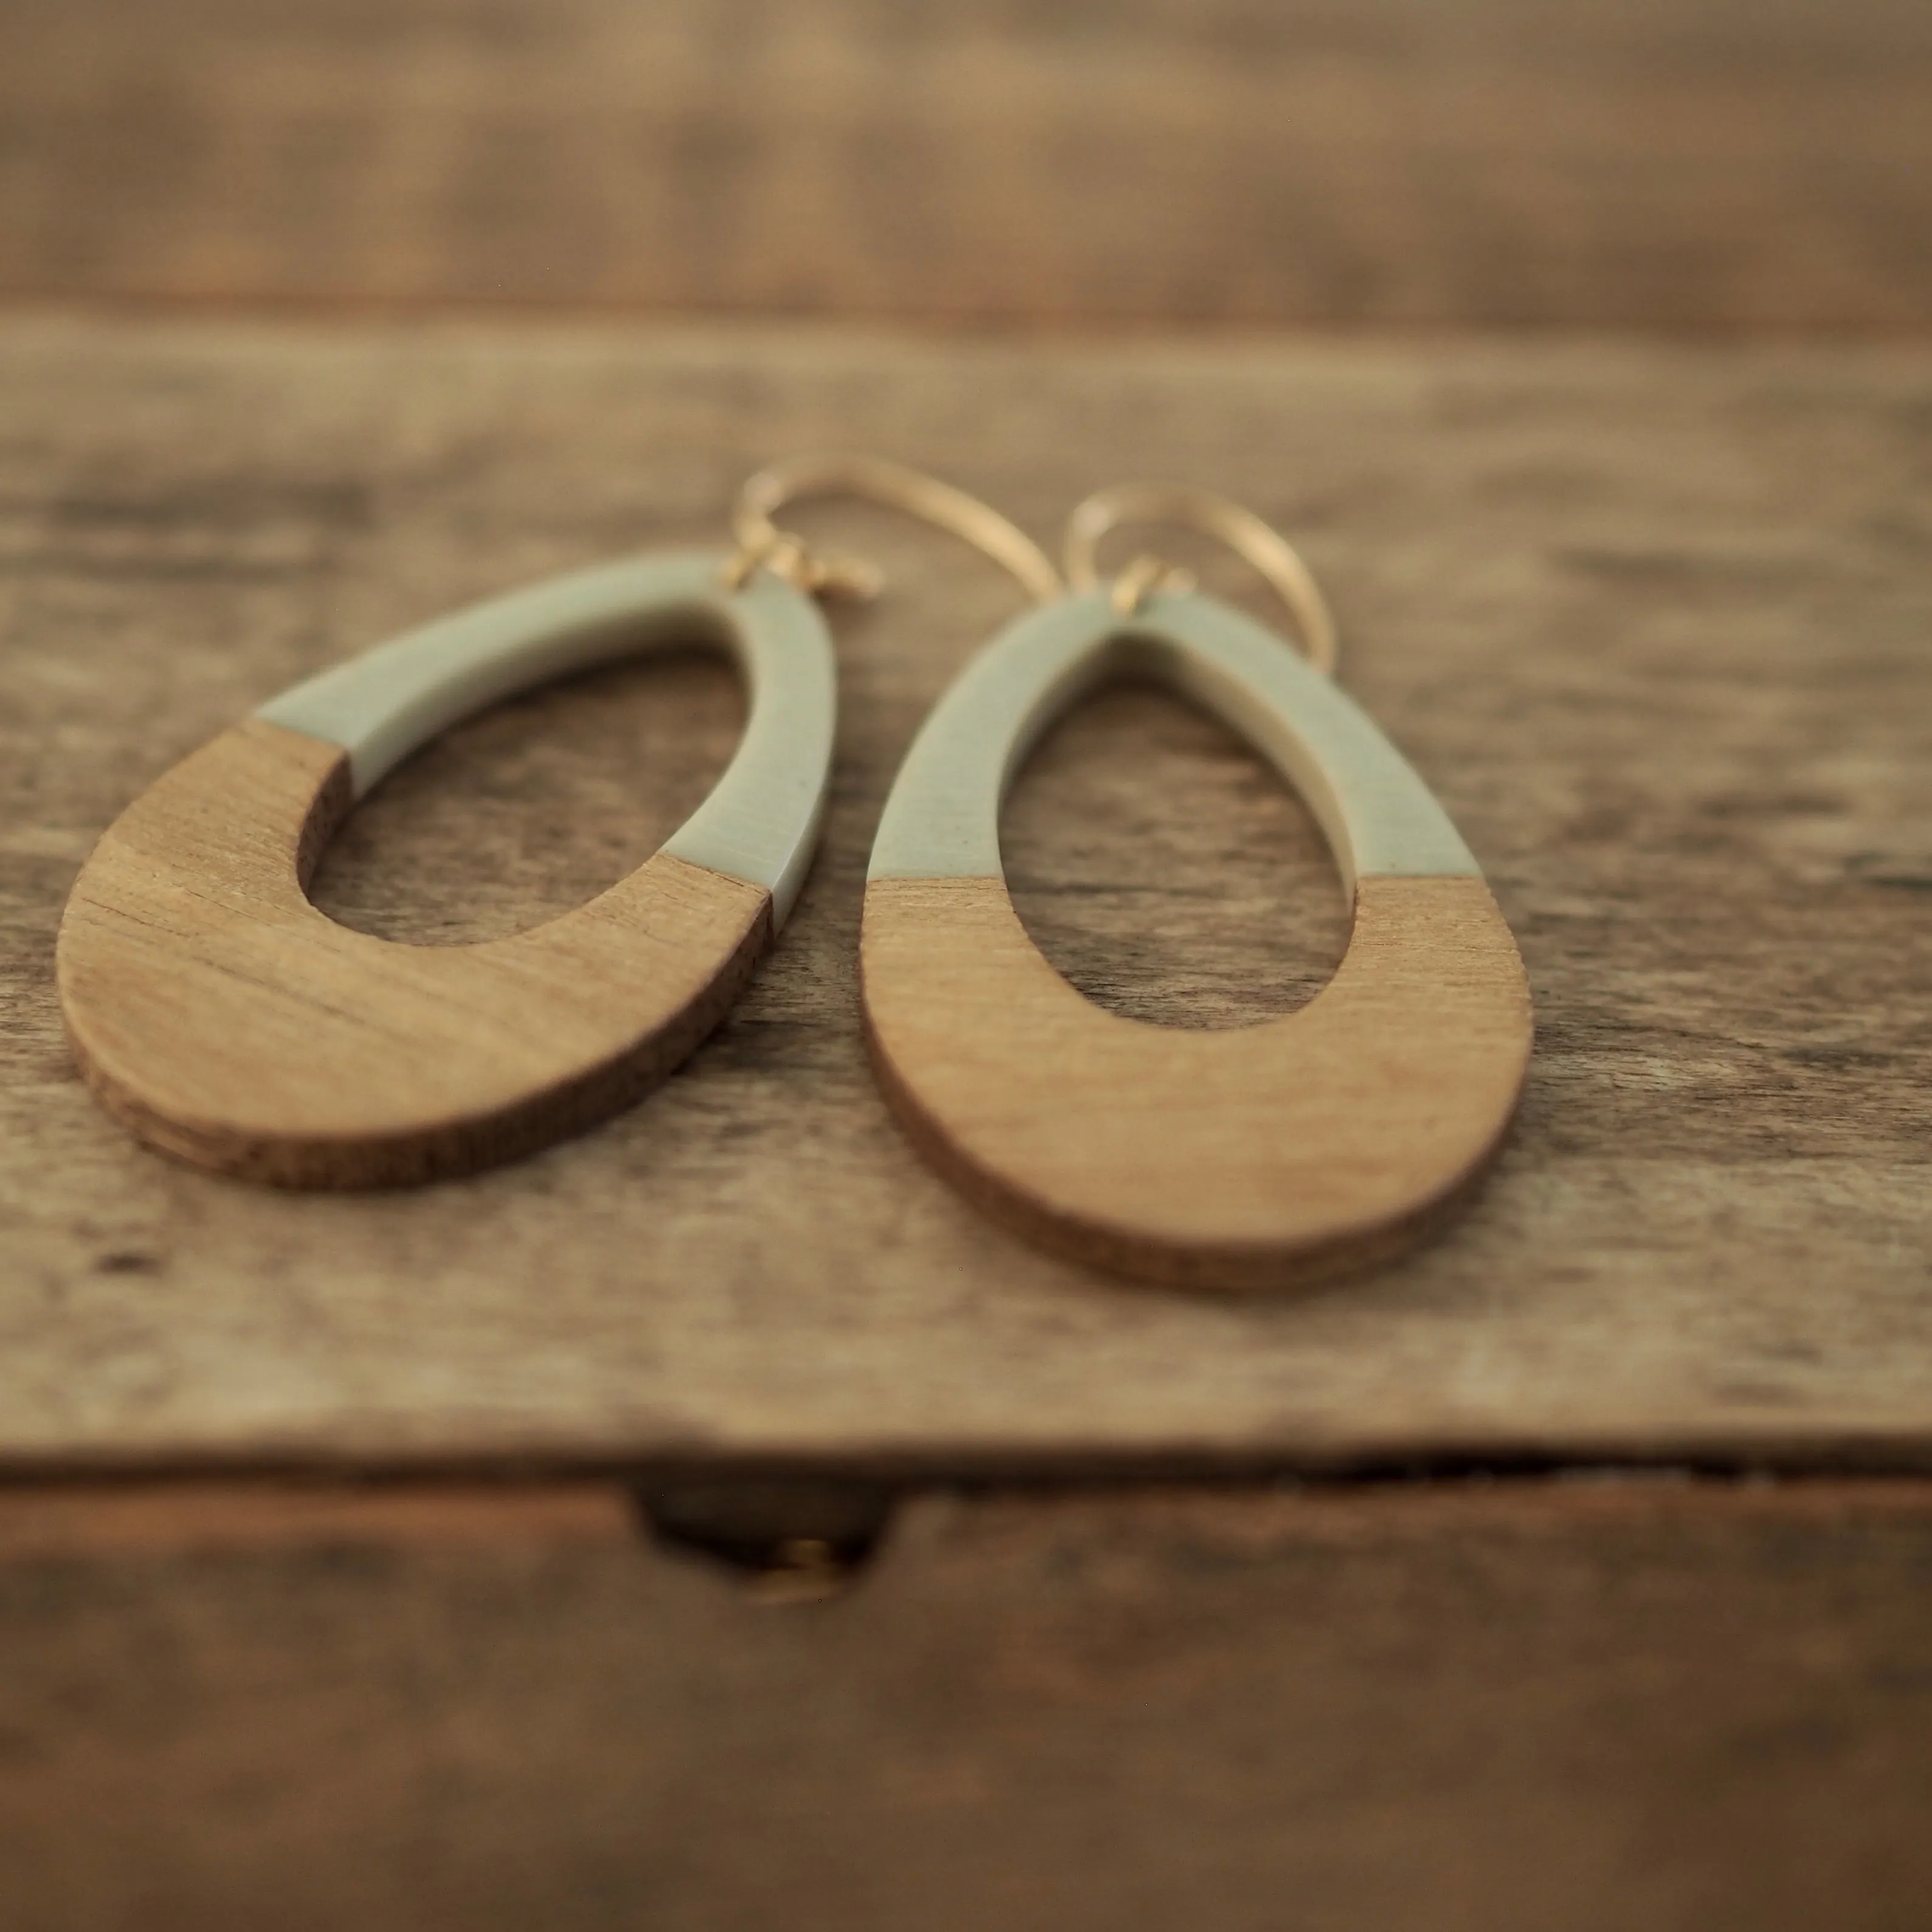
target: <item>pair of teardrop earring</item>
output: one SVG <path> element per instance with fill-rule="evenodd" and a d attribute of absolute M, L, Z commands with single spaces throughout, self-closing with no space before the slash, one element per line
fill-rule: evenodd
<path fill-rule="evenodd" d="M 1530 999 L 1516 946 L 1470 854 L 1429 790 L 1364 713 L 1330 682 L 1335 631 L 1320 592 L 1292 548 L 1258 518 L 1206 492 L 1126 487 L 1089 497 L 1070 524 L 1066 579 L 1020 530 L 977 500 L 893 464 L 830 458 L 781 465 L 750 480 L 734 518 L 737 548 L 620 562 L 548 581 L 437 621 L 292 688 L 165 774 L 111 826 L 76 881 L 59 933 L 57 977 L 70 1041 L 94 1092 L 143 1141 L 203 1167 L 298 1188 L 400 1185 L 473 1169 L 537 1148 L 616 1112 L 666 1076 L 726 1012 L 791 907 L 815 849 L 830 770 L 836 685 L 830 637 L 814 598 L 878 590 L 866 566 L 816 556 L 772 519 L 796 497 L 845 491 L 896 506 L 964 538 L 1010 568 L 1038 602 L 973 660 L 926 721 L 895 781 L 872 849 L 861 936 L 865 1013 L 880 1082 L 914 1141 L 968 1196 L 1040 1243 L 1122 1272 L 1195 1286 L 1264 1287 L 1393 1252 L 1450 1208 L 1481 1176 L 1514 1112 L 1531 1049 Z M 1331 982 L 1304 1010 L 1253 1028 L 1195 1033 L 1130 1022 L 1094 1006 L 1057 974 L 1029 941 L 1004 887 L 998 825 L 1006 785 L 1043 730 L 1099 681 L 1126 670 L 1168 681 L 1243 733 L 1294 785 L 1318 818 L 1354 897 L 1351 944 Z M 354 802 L 417 746 L 491 702 L 571 671 L 699 634 L 736 656 L 750 692 L 743 739 L 713 793 L 650 860 L 583 908 L 506 940 L 452 947 L 401 945 L 344 928 L 315 909 L 304 889 L 326 842 Z M 1294 618 L 1300 651 L 1150 558 L 1100 584 L 1097 540 L 1127 520 L 1189 523 L 1227 540 L 1279 592 Z"/>

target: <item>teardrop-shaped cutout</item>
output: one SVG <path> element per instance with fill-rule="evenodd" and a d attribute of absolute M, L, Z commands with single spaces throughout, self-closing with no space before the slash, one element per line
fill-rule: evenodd
<path fill-rule="evenodd" d="M 82 1072 L 107 1107 L 151 1144 L 201 1165 L 286 1185 L 394 1185 L 470 1169 L 531 1149 L 608 1115 L 661 1079 L 722 1016 L 794 898 L 814 847 L 830 769 L 835 694 L 830 640 L 812 602 L 768 573 L 728 590 L 723 556 L 698 554 L 606 566 L 534 586 L 441 620 L 296 688 L 166 773 L 111 826 L 78 879 L 62 922 L 57 962 L 64 1013 Z M 317 855 L 350 805 L 418 744 L 502 696 L 612 657 L 692 638 L 695 627 L 735 652 L 751 695 L 741 745 L 712 795 L 649 862 L 586 904 L 526 932 L 480 944 L 423 947 L 376 939 L 327 919 L 305 896 Z"/>
<path fill-rule="evenodd" d="M 1356 705 L 1260 625 L 1199 593 L 1162 592 L 1128 621 L 1099 592 L 1066 598 L 1018 621 L 972 663 L 934 711 L 908 754 L 882 818 L 868 881 L 861 961 L 868 1032 L 884 1088 L 918 1143 L 964 1192 L 1046 1245 L 1121 1271 L 1190 1286 L 1246 1288 L 1302 1280 L 1393 1251 L 1411 1240 L 1478 1180 L 1506 1131 L 1527 1066 L 1532 1028 L 1527 984 L 1514 942 L 1466 848 L 1421 781 Z M 1005 886 L 998 838 L 999 806 L 1012 776 L 1043 730 L 1088 688 L 1124 665 L 1170 680 L 1235 726 L 1284 772 L 1321 820 L 1353 897 L 1349 948 L 1330 983 L 1305 1008 L 1258 1027 L 1190 1034 L 1107 1014 L 1067 985 L 1026 938 Z"/>
<path fill-rule="evenodd" d="M 1018 773 L 1002 813 L 1000 838 L 1005 877 L 1016 911 L 1031 940 L 1069 982 L 1106 1011 L 1154 1024 L 1207 1030 L 1257 1024 L 1304 1006 L 1330 978 L 1346 945 L 1348 908 L 1321 830 L 1297 795 L 1238 734 L 1202 708 L 1146 678 L 1118 678 L 1075 706 L 1046 733 Z"/>
<path fill-rule="evenodd" d="M 644 862 L 707 797 L 728 766 L 743 732 L 746 707 L 742 680 L 719 652 L 694 644 L 585 670 L 492 706 L 422 747 L 358 802 L 322 855 L 308 891 L 317 908 L 339 923 L 377 938 L 422 946 L 476 944 L 512 936 L 584 904 Z"/>

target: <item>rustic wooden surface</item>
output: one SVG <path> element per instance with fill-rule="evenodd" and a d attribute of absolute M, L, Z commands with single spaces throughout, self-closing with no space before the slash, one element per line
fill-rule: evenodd
<path fill-rule="evenodd" d="M 1932 364 L 1922 349 L 1684 354 L 1612 344 L 1002 346 L 862 334 L 135 328 L 20 316 L 23 300 L 308 313 L 502 307 L 962 320 L 1013 328 L 1368 322 L 1922 332 L 1932 314 L 1932 19 L 1919 0 L 1565 0 L 668 3 L 593 0 L 11 0 L 0 33 L 0 1465 L 523 1460 L 646 1463 L 654 1520 L 745 1559 L 863 1549 L 888 1496 L 807 1476 L 827 1460 L 946 1468 L 1610 1456 L 1923 1462 L 1928 1438 L 1932 814 Z M 1926 1916 L 1930 1503 L 1922 1486 L 1561 1484 L 908 1501 L 848 1594 L 814 1604 L 815 1562 L 754 1579 L 644 1544 L 620 1486 L 206 1486 L 148 1480 L 0 1491 L 0 1894 L 8 1932 L 400 1926 L 1040 1928 L 1912 1928 Z M 982 566 L 876 519 L 825 519 L 895 565 L 890 602 L 842 627 L 847 717 L 832 841 L 795 925 L 725 1035 L 635 1116 L 527 1167 L 402 1204 L 307 1203 L 298 1218 L 133 1150 L 76 1086 L 50 993 L 53 920 L 93 837 L 154 773 L 299 674 L 457 601 L 634 544 L 716 537 L 724 496 L 754 462 L 820 442 L 877 447 L 955 473 L 1048 536 L 1074 496 L 1122 473 L 1178 475 L 1239 492 L 1299 530 L 1342 605 L 1348 680 L 1424 767 L 1488 866 L 1529 960 L 1542 1028 L 1523 1126 L 1472 1222 L 1411 1265 L 1301 1301 L 1214 1310 L 1052 1267 L 985 1228 L 907 1153 L 862 1067 L 851 971 L 865 845 L 898 748 L 1011 594 Z M 1006 821 L 1021 911 L 1058 965 L 1116 1012 L 1222 1026 L 1306 998 L 1340 953 L 1341 907 L 1305 817 L 1218 730 L 1164 699 L 1114 692 L 1043 748 Z M 620 878 L 702 797 L 738 726 L 730 679 L 697 660 L 594 677 L 492 713 L 404 769 L 348 825 L 316 890 L 362 929 L 428 940 L 506 934 Z"/>
<path fill-rule="evenodd" d="M 1920 1924 L 1932 1878 L 1931 1498 L 1922 1484 L 1844 1489 L 1562 1484 L 1480 1490 L 922 1502 L 903 1512 L 873 1566 L 842 1597 L 785 1606 L 759 1600 L 732 1572 L 641 1544 L 613 1491 L 260 1503 L 218 1494 L 0 1499 L 0 1875 L 10 1932 L 338 1928 L 800 1928 L 800 1932 L 1359 1932 L 1704 1931 L 1904 1932 Z"/>
<path fill-rule="evenodd" d="M 9 0 L 0 46 L 0 294 L 267 303 L 546 304 L 1038 322 L 1440 324 L 1923 328 L 1932 309 L 1932 16 L 1921 0 L 1144 0 L 1082 6 L 1068 0 Z"/>
<path fill-rule="evenodd" d="M 1932 587 L 1926 576 L 1932 361 L 1918 350 L 1687 352 L 1611 346 L 922 347 L 857 334 L 160 328 L 16 320 L 0 329 L 0 1181 L 10 1262 L 0 1280 L 0 1455 L 16 1466 L 283 1458 L 848 1462 L 952 1469 L 1138 1461 L 1301 1464 L 1490 1454 L 1924 1459 L 1932 1438 L 1928 884 L 1932 884 Z M 1045 538 L 1078 495 L 1126 472 L 1211 482 L 1299 532 L 1340 607 L 1347 680 L 1432 784 L 1486 868 L 1530 969 L 1540 1029 L 1523 1116 L 1487 1190 L 1444 1241 L 1364 1281 L 1238 1308 L 1139 1288 L 1046 1260 L 980 1220 L 903 1143 L 863 1064 L 854 980 L 860 885 L 872 823 L 899 750 L 956 664 L 1012 608 L 1010 589 L 967 554 L 867 514 L 821 518 L 894 568 L 888 600 L 840 626 L 846 704 L 829 843 L 791 923 L 738 1012 L 662 1092 L 615 1124 L 514 1168 L 410 1197 L 294 1201 L 178 1169 L 136 1148 L 82 1090 L 60 1032 L 50 972 L 55 922 L 91 842 L 155 773 L 302 674 L 460 601 L 634 545 L 711 537 L 734 480 L 762 458 L 827 442 L 896 453 L 981 489 Z M 1024 777 L 1007 823 L 1020 910 L 1056 963 L 1117 1011 L 1209 1025 L 1282 1011 L 1318 984 L 1340 950 L 1340 897 L 1304 814 L 1232 740 L 1164 697 L 1126 690 L 1076 716 Z M 412 762 L 351 820 L 316 888 L 324 908 L 368 931 L 436 939 L 502 932 L 586 898 L 652 850 L 729 754 L 736 708 L 724 674 L 691 664 L 608 673 L 496 711 Z"/>

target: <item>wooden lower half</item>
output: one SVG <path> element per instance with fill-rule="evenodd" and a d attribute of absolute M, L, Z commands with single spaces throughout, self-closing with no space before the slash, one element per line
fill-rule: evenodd
<path fill-rule="evenodd" d="M 346 1187 L 404 1184 L 466 1172 L 531 1150 L 608 1117 L 662 1080 L 719 1020 L 771 937 L 770 897 L 763 889 L 661 854 L 585 906 L 528 932 L 481 945 L 419 947 L 380 940 L 336 924 L 310 904 L 304 889 L 322 849 L 352 802 L 345 754 L 334 745 L 254 718 L 226 733 L 163 777 L 111 826 L 76 881 L 61 926 L 57 965 L 63 1013 L 82 1072 L 106 1107 L 149 1144 L 202 1166 L 288 1186 Z"/>
<path fill-rule="evenodd" d="M 1152 1026 L 1107 1013 L 1067 984 L 1032 944 L 1000 878 L 874 880 L 866 892 L 862 949 L 864 1000 L 875 1064 L 894 1108 L 923 1150 L 968 1196 L 1042 1245 L 1117 1271 L 1183 1286 L 1246 1289 L 1291 1285 L 1392 1254 L 1425 1232 L 1478 1181 L 1504 1136 L 1526 1072 L 1533 1030 L 1527 979 L 1507 926 L 1479 877 L 1363 879 L 1348 950 L 1330 983 L 1304 1009 L 1258 1027 L 1209 1032 Z"/>

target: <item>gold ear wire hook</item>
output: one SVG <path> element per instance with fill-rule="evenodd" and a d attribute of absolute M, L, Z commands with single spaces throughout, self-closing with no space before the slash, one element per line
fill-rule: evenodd
<path fill-rule="evenodd" d="M 1077 506 L 1069 520 L 1065 543 L 1066 575 L 1076 591 L 1092 590 L 1100 584 L 1096 554 L 1100 538 L 1129 522 L 1165 523 L 1196 530 L 1222 541 L 1256 569 L 1291 611 L 1304 654 L 1319 670 L 1332 674 L 1339 654 L 1336 627 L 1325 598 L 1300 556 L 1281 534 L 1246 508 L 1211 491 L 1188 487 L 1126 483 L 1097 491 Z M 1145 556 L 1136 558 L 1114 582 L 1116 608 L 1131 616 L 1155 590 L 1192 588 L 1192 578 Z"/>
<path fill-rule="evenodd" d="M 964 540 L 1007 569 L 1038 602 L 1053 602 L 1066 592 L 1060 574 L 1044 551 L 1012 523 L 976 497 L 904 466 L 872 457 L 809 454 L 772 465 L 747 479 L 734 506 L 731 525 L 741 548 L 726 568 L 725 582 L 735 589 L 760 566 L 771 568 L 810 594 L 868 600 L 883 588 L 883 574 L 867 561 L 846 556 L 815 556 L 801 539 L 773 522 L 778 510 L 804 497 L 850 495 L 902 512 Z"/>

